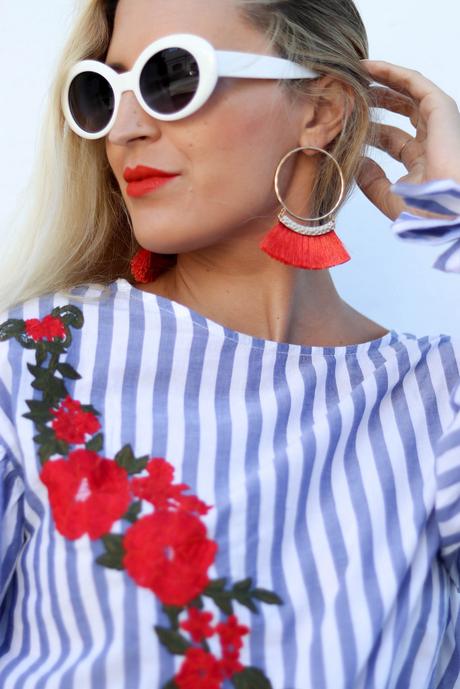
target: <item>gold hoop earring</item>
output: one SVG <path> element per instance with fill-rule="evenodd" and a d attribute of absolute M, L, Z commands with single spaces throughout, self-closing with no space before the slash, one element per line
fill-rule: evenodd
<path fill-rule="evenodd" d="M 304 146 L 292 150 L 285 155 L 277 166 L 274 180 L 275 192 L 282 209 L 278 216 L 278 222 L 269 232 L 261 243 L 260 248 L 273 258 L 286 264 L 306 269 L 326 269 L 347 262 L 351 258 L 335 231 L 336 225 L 335 217 L 328 222 L 318 226 L 305 225 L 304 222 L 318 222 L 330 216 L 339 208 L 345 193 L 345 182 L 342 170 L 336 159 L 327 151 L 321 148 L 313 146 Z M 340 178 L 340 197 L 330 212 L 316 218 L 305 218 L 290 211 L 281 196 L 279 188 L 279 176 L 282 166 L 291 155 L 307 149 L 315 150 L 326 154 L 336 165 Z"/>

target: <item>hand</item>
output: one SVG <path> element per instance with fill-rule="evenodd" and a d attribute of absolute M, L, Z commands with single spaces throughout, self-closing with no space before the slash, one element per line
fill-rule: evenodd
<path fill-rule="evenodd" d="M 382 83 L 384 87 L 370 87 L 374 95 L 375 107 L 383 107 L 393 112 L 408 116 L 416 131 L 415 137 L 396 127 L 377 123 L 377 140 L 373 144 L 404 164 L 409 172 L 397 181 L 418 184 L 437 179 L 452 179 L 460 184 L 460 114 L 456 101 L 419 72 L 382 61 L 363 60 L 362 63 L 374 81 Z M 382 168 L 374 161 L 366 157 L 363 161 L 363 167 L 357 179 L 357 184 L 370 201 L 383 213 L 393 221 L 403 212 L 409 210 L 404 201 L 390 190 L 391 183 Z M 438 217 L 433 214 L 412 209 L 412 213 L 428 217 Z"/>

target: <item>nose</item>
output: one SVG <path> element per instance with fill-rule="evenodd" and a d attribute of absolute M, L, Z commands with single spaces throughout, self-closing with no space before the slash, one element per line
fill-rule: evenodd
<path fill-rule="evenodd" d="M 142 109 L 133 91 L 127 91 L 122 94 L 118 111 L 114 124 L 107 137 L 110 143 L 118 145 L 125 145 L 135 139 L 151 137 L 158 137 L 160 133 L 159 127 L 157 121 Z"/>

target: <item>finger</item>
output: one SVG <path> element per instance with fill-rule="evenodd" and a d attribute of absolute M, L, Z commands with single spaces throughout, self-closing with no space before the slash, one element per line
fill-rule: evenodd
<path fill-rule="evenodd" d="M 404 115 L 410 118 L 411 123 L 416 129 L 420 117 L 419 108 L 414 100 L 387 87 L 371 87 L 372 107 L 380 108 L 384 108 L 398 114 Z"/>
<path fill-rule="evenodd" d="M 404 202 L 401 198 L 394 195 L 390 189 L 391 183 L 388 179 L 383 169 L 374 161 L 368 158 L 363 158 L 361 166 L 356 179 L 358 186 L 366 197 L 385 215 L 392 220 L 395 220 L 405 208 Z"/>
<path fill-rule="evenodd" d="M 422 144 L 405 131 L 396 127 L 389 125 L 376 123 L 375 132 L 375 136 L 372 145 L 387 153 L 396 160 L 403 163 L 408 170 L 412 170 L 415 165 L 419 163 L 424 154 L 424 149 Z"/>
<path fill-rule="evenodd" d="M 361 62 L 375 80 L 384 84 L 407 96 L 414 98 L 419 102 L 429 95 L 434 93 L 441 94 L 448 97 L 439 87 L 419 72 L 397 65 L 385 61 L 363 60 Z"/>

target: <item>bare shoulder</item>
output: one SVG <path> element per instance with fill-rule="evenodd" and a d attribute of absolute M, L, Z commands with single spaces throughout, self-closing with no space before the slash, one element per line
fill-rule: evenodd
<path fill-rule="evenodd" d="M 391 328 L 376 322 L 365 315 L 359 312 L 348 304 L 345 304 L 345 322 L 342 331 L 345 340 L 343 344 L 358 344 L 368 342 L 382 338 L 390 332 Z"/>

